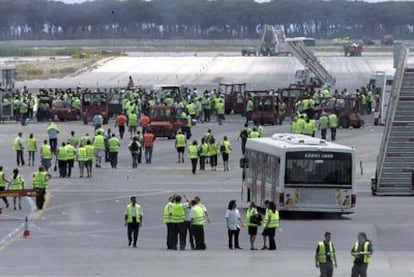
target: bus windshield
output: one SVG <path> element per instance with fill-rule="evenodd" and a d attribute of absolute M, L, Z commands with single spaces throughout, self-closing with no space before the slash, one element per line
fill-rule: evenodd
<path fill-rule="evenodd" d="M 286 154 L 286 163 L 285 184 L 287 188 L 290 184 L 334 186 L 337 185 L 352 187 L 352 155 L 349 153 L 325 152 L 317 152 L 301 151 L 299 152 L 291 152 Z"/>

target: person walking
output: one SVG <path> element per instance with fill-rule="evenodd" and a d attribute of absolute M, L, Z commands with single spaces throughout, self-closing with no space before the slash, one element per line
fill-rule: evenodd
<path fill-rule="evenodd" d="M 243 129 L 242 127 L 241 131 L 239 135 L 240 140 L 241 138 L 241 148 L 243 156 L 245 154 L 245 150 L 246 144 L 251 132 L 248 126 L 248 123 L 245 123 Z"/>
<path fill-rule="evenodd" d="M 138 162 L 138 157 L 140 150 L 141 152 L 141 147 L 139 141 L 138 143 L 138 138 L 135 136 L 129 145 L 128 148 L 131 154 L 132 160 L 132 168 L 137 168 Z"/>
<path fill-rule="evenodd" d="M 155 138 L 154 134 L 149 130 L 147 129 L 143 137 L 144 143 L 145 160 L 147 164 L 151 164 L 152 160 L 153 147 Z"/>
<path fill-rule="evenodd" d="M 192 144 L 188 147 L 188 157 L 191 161 L 192 167 L 192 173 L 195 174 L 196 172 L 198 160 L 198 155 L 199 149 L 197 145 L 197 141 L 195 139 Z"/>
<path fill-rule="evenodd" d="M 126 206 L 124 218 L 125 224 L 127 226 L 127 230 L 128 246 L 131 246 L 131 242 L 134 248 L 138 247 L 137 246 L 137 242 L 139 233 L 139 228 L 142 227 L 143 217 L 143 212 L 141 206 L 137 203 L 135 195 L 130 198 L 131 202 Z"/>
<path fill-rule="evenodd" d="M 52 153 L 56 155 L 57 151 L 58 141 L 58 135 L 60 132 L 60 131 L 56 123 L 52 122 L 48 125 L 47 131 L 49 139 L 49 143 L 51 147 Z"/>
<path fill-rule="evenodd" d="M 143 113 L 140 118 L 140 125 L 142 129 L 142 133 L 145 133 L 150 122 L 150 118 L 144 113 Z"/>
<path fill-rule="evenodd" d="M 101 168 L 102 164 L 102 158 L 104 157 L 105 153 L 105 139 L 104 135 L 100 132 L 94 137 L 93 145 L 95 152 L 96 164 L 96 168 Z"/>
<path fill-rule="evenodd" d="M 217 114 L 218 124 L 221 125 L 222 125 L 222 121 L 225 120 L 225 105 L 223 101 L 223 99 L 219 99 L 217 104 L 216 106 Z"/>
<path fill-rule="evenodd" d="M 240 226 L 242 224 L 240 214 L 238 209 L 237 208 L 236 200 L 231 200 L 228 204 L 228 208 L 227 208 L 225 216 L 228 233 L 228 245 L 229 249 L 233 249 L 233 237 L 234 239 L 234 248 L 237 249 L 242 249 L 239 244 L 239 240 Z"/>
<path fill-rule="evenodd" d="M 58 149 L 57 152 L 57 160 L 59 172 L 59 177 L 61 178 L 65 178 L 67 175 L 67 156 L 66 145 L 63 141 L 62 144 Z"/>
<path fill-rule="evenodd" d="M 212 137 L 209 142 L 209 146 L 208 155 L 210 163 L 211 169 L 211 171 L 216 171 L 218 155 L 218 145 L 214 137 Z"/>
<path fill-rule="evenodd" d="M 75 131 L 71 131 L 71 135 L 68 139 L 68 143 L 72 145 L 73 147 L 77 148 L 79 144 L 79 138 L 75 135 Z"/>
<path fill-rule="evenodd" d="M 354 258 L 352 270 L 351 277 L 367 277 L 367 270 L 368 266 L 371 261 L 373 252 L 372 243 L 367 237 L 367 235 L 363 232 L 358 233 L 358 240 L 354 244 L 351 251 L 351 254 Z"/>
<path fill-rule="evenodd" d="M 275 234 L 276 230 L 279 226 L 279 213 L 274 202 L 270 201 L 268 205 L 270 206 L 267 208 L 265 216 L 263 222 L 263 235 L 268 237 L 269 243 L 269 250 L 276 250 L 277 248 L 275 240 Z"/>
<path fill-rule="evenodd" d="M 136 137 L 139 144 L 138 159 L 138 164 L 141 164 L 142 162 L 142 156 L 143 144 L 144 140 L 143 136 L 140 131 L 137 131 L 137 134 L 134 136 Z"/>
<path fill-rule="evenodd" d="M 122 140 L 125 132 L 125 128 L 127 120 L 127 119 L 124 113 L 122 111 L 121 114 L 117 116 L 115 124 L 115 127 L 118 127 L 120 139 Z"/>
<path fill-rule="evenodd" d="M 255 244 L 257 233 L 258 227 L 261 223 L 261 217 L 257 210 L 257 206 L 256 206 L 255 202 L 250 202 L 249 208 L 246 211 L 245 222 L 244 220 L 245 225 L 248 229 L 249 240 L 250 244 L 250 250 L 257 250 L 257 248 L 255 248 Z"/>
<path fill-rule="evenodd" d="M 184 162 L 184 155 L 185 149 L 187 146 L 187 141 L 186 137 L 183 133 L 182 131 L 179 131 L 175 138 L 175 147 L 177 151 L 178 155 L 178 163 L 182 162 L 183 164 Z"/>
<path fill-rule="evenodd" d="M 48 143 L 47 140 L 44 140 L 43 145 L 42 144 L 40 149 L 41 161 L 41 165 L 48 171 L 51 166 L 52 160 L 52 152 L 51 147 Z"/>
<path fill-rule="evenodd" d="M 195 243 L 195 250 L 204 250 L 206 249 L 205 238 L 204 230 L 205 218 L 205 213 L 203 209 L 203 206 L 194 199 L 194 200 L 191 201 L 191 223 L 192 233 L 194 237 Z"/>
<path fill-rule="evenodd" d="M 206 161 L 208 157 L 209 144 L 207 142 L 205 138 L 202 138 L 201 143 L 199 146 L 199 154 L 200 166 L 199 170 L 205 171 L 205 167 Z"/>
<path fill-rule="evenodd" d="M 30 165 L 34 166 L 35 156 L 36 151 L 37 153 L 37 142 L 33 134 L 34 133 L 31 133 L 27 141 L 28 160 L 28 164 L 30 167 Z"/>
<path fill-rule="evenodd" d="M 87 160 L 85 166 L 86 164 L 87 178 L 92 177 L 92 170 L 93 166 L 94 156 L 95 151 L 93 146 L 90 140 L 88 140 L 86 145 L 85 147 L 87 156 Z"/>
<path fill-rule="evenodd" d="M 128 115 L 128 124 L 130 136 L 130 138 L 134 138 L 133 137 L 137 130 L 138 124 L 138 117 L 136 113 L 132 112 L 131 111 Z"/>
<path fill-rule="evenodd" d="M 320 269 L 320 277 L 333 277 L 333 266 L 337 267 L 337 264 L 334 245 L 331 240 L 331 232 L 325 232 L 323 241 L 318 242 L 315 255 L 315 266 Z"/>
<path fill-rule="evenodd" d="M 11 178 L 10 179 L 10 184 L 9 182 L 8 190 L 23 190 L 24 188 L 24 180 L 19 173 L 19 169 L 15 168 L 13 171 L 13 174 Z M 18 197 L 13 197 L 13 200 L 14 210 L 16 210 L 16 200 L 18 200 L 18 206 L 20 211 L 22 209 L 21 202 L 21 196 L 16 196 Z"/>
<path fill-rule="evenodd" d="M 329 120 L 327 114 L 324 112 L 322 112 L 321 116 L 319 118 L 319 127 L 321 134 L 321 138 L 325 140 L 326 140 L 327 130 L 329 126 Z"/>
<path fill-rule="evenodd" d="M 45 201 L 45 197 L 46 191 L 48 187 L 48 180 L 50 179 L 51 175 L 47 173 L 44 167 L 40 166 L 37 172 L 33 173 L 33 177 L 32 184 L 33 182 L 33 187 L 37 192 L 36 201 L 36 205 L 38 210 L 42 210 Z"/>
<path fill-rule="evenodd" d="M 190 202 L 187 198 L 187 202 L 189 202 L 189 206 L 185 208 L 185 222 L 186 236 L 188 236 L 191 249 L 193 250 L 195 249 L 194 236 L 193 232 L 192 231 L 191 221 L 192 219 L 192 211 L 191 200 Z"/>
<path fill-rule="evenodd" d="M 13 144 L 13 148 L 16 152 L 16 158 L 17 166 L 21 166 L 20 165 L 24 166 L 25 164 L 23 152 L 24 149 L 22 141 L 22 134 L 23 133 L 19 132 L 17 137 L 14 140 Z"/>
<path fill-rule="evenodd" d="M 2 191 L 6 190 L 7 185 L 9 182 L 5 177 L 4 171 L 3 170 L 3 166 L 0 166 L 0 191 Z M 2 199 L 7 208 L 9 207 L 9 203 L 7 197 L 2 197 Z"/>
<path fill-rule="evenodd" d="M 223 170 L 225 171 L 229 171 L 229 167 L 228 163 L 229 161 L 229 157 L 231 150 L 232 150 L 230 141 L 229 141 L 227 136 L 224 136 L 223 139 L 220 144 L 220 151 L 222 155 L 223 163 Z"/>
<path fill-rule="evenodd" d="M 328 117 L 329 122 L 329 126 L 331 133 L 331 140 L 334 141 L 336 140 L 336 130 L 338 126 L 338 119 L 335 113 L 331 112 Z"/>
<path fill-rule="evenodd" d="M 81 145 L 78 150 L 77 155 L 77 159 L 80 172 L 80 176 L 78 177 L 82 178 L 84 177 L 84 173 L 87 161 L 88 161 L 88 157 L 87 152 L 85 147 L 81 144 Z"/>
<path fill-rule="evenodd" d="M 71 144 L 69 142 L 65 145 L 66 153 L 66 157 L 67 173 L 67 177 L 70 178 L 71 176 L 73 166 L 74 168 L 74 163 L 77 151 L 75 147 Z"/>
<path fill-rule="evenodd" d="M 117 168 L 118 160 L 118 155 L 120 148 L 120 142 L 119 140 L 113 132 L 112 135 L 110 139 L 108 140 L 109 152 L 109 158 L 111 166 L 111 167 L 116 169 Z"/>

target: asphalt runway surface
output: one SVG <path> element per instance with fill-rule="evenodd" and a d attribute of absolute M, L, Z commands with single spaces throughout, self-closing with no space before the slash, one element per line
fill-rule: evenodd
<path fill-rule="evenodd" d="M 350 276 L 352 261 L 350 250 L 360 231 L 365 231 L 373 243 L 374 251 L 373 260 L 368 269 L 369 276 L 414 276 L 414 238 L 411 233 L 414 228 L 413 202 L 411 197 L 372 197 L 370 191 L 370 179 L 374 173 L 377 154 L 384 127 L 373 125 L 372 115 L 365 117 L 366 126 L 360 129 L 338 129 L 338 142 L 356 148 L 357 162 L 362 161 L 364 166 L 363 176 L 357 169 L 357 208 L 355 213 L 341 218 L 310 215 L 283 216 L 276 238 L 278 251 L 249 251 L 247 231 L 242 229 L 240 238 L 242 250 L 229 250 L 227 246 L 227 234 L 224 215 L 229 200 L 236 199 L 241 207 L 247 206 L 241 199 L 241 171 L 238 166 L 241 155 L 240 141 L 236 140 L 244 120 L 238 115 L 230 115 L 221 127 L 215 122 L 196 125 L 193 129 L 193 138 L 199 140 L 209 127 L 218 140 L 225 135 L 229 136 L 233 150 L 230 157 L 230 172 L 224 172 L 220 158 L 217 173 L 209 170 L 192 175 L 188 158 L 184 164 L 177 163 L 173 140 L 156 139 L 152 165 L 140 164 L 136 170 L 131 169 L 131 160 L 127 149 L 128 139 L 123 139 L 118 169 L 111 169 L 108 163 L 102 169 L 94 169 L 93 179 L 78 178 L 78 170 L 75 166 L 73 178 L 59 179 L 56 172 L 52 172 L 53 178 L 49 183 L 50 187 L 48 207 L 41 213 L 33 211 L 31 201 L 23 200 L 23 211 L 14 211 L 9 208 L 0 217 L 0 276 L 163 276 L 173 274 L 181 276 L 254 276 L 264 275 L 285 276 L 318 276 L 319 272 L 314 265 L 314 252 L 325 231 L 331 231 L 337 254 L 339 265 L 333 276 Z M 211 222 L 205 226 L 207 251 L 166 251 L 166 228 L 162 221 L 162 211 L 168 196 L 174 193 L 185 194 L 191 197 L 199 195 L 209 211 Z M 243 76 L 259 80 L 281 80 L 289 75 L 275 65 L 272 57 L 259 63 L 255 58 L 234 57 L 234 63 L 214 61 L 214 66 L 247 82 Z M 32 123 L 25 127 L 12 122 L 0 125 L 0 161 L 8 177 L 15 166 L 15 154 L 11 147 L 13 139 L 20 130 L 26 139 L 32 131 L 40 143 L 46 136 L 47 123 Z M 138 71 L 140 58 L 119 58 L 92 72 L 80 76 L 83 80 L 98 81 L 103 83 L 126 79 L 132 69 Z M 126 229 L 123 224 L 123 214 L 130 195 L 136 195 L 144 211 L 144 223 L 140 231 L 138 249 L 127 248 Z M 337 58 L 347 64 L 340 67 L 345 77 L 350 71 L 355 79 L 355 86 L 364 85 L 372 70 L 382 70 L 381 65 L 391 68 L 390 62 L 366 58 Z M 59 141 L 68 137 L 72 129 L 80 136 L 87 132 L 92 133 L 93 127 L 84 125 L 80 122 L 57 123 L 62 131 Z M 31 239 L 22 239 L 19 227 L 28 213 L 34 218 L 30 221 Z M 265 136 L 289 131 L 289 122 L 281 126 L 265 126 Z M 188 83 L 198 79 L 190 73 L 200 67 L 197 61 L 197 66 L 179 69 L 189 76 Z M 34 167 L 23 166 L 21 170 L 29 185 Z M 293 69 L 298 65 L 290 58 L 282 58 L 284 64 Z M 233 66 L 239 62 L 251 64 L 251 69 Z M 212 81 L 205 73 L 199 80 L 206 83 Z M 147 80 L 170 74 L 160 72 Z M 261 248 L 262 240 L 259 235 L 256 246 Z M 276 71 L 267 71 L 267 66 L 274 67 Z M 356 65 L 350 61 L 365 61 Z M 107 127 L 114 129 L 112 121 Z M 70 78 L 63 81 L 70 83 Z"/>

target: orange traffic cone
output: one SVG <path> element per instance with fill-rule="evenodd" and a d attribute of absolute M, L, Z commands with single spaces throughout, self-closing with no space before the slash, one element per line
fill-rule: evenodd
<path fill-rule="evenodd" d="M 30 238 L 30 233 L 28 221 L 28 220 L 27 216 L 25 219 L 24 230 L 23 234 L 23 238 L 27 239 Z"/>

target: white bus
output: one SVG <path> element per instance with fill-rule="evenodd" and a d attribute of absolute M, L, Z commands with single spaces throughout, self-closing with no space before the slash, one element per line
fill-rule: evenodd
<path fill-rule="evenodd" d="M 240 164 L 243 169 L 242 200 L 253 201 L 259 206 L 264 207 L 264 200 L 270 200 L 275 202 L 279 210 L 284 211 L 313 212 L 323 212 L 345 214 L 353 213 L 356 202 L 356 196 L 354 192 L 355 180 L 355 159 L 354 148 L 303 135 L 280 133 L 269 137 L 253 139 L 248 139 L 246 146 L 246 153 Z"/>

